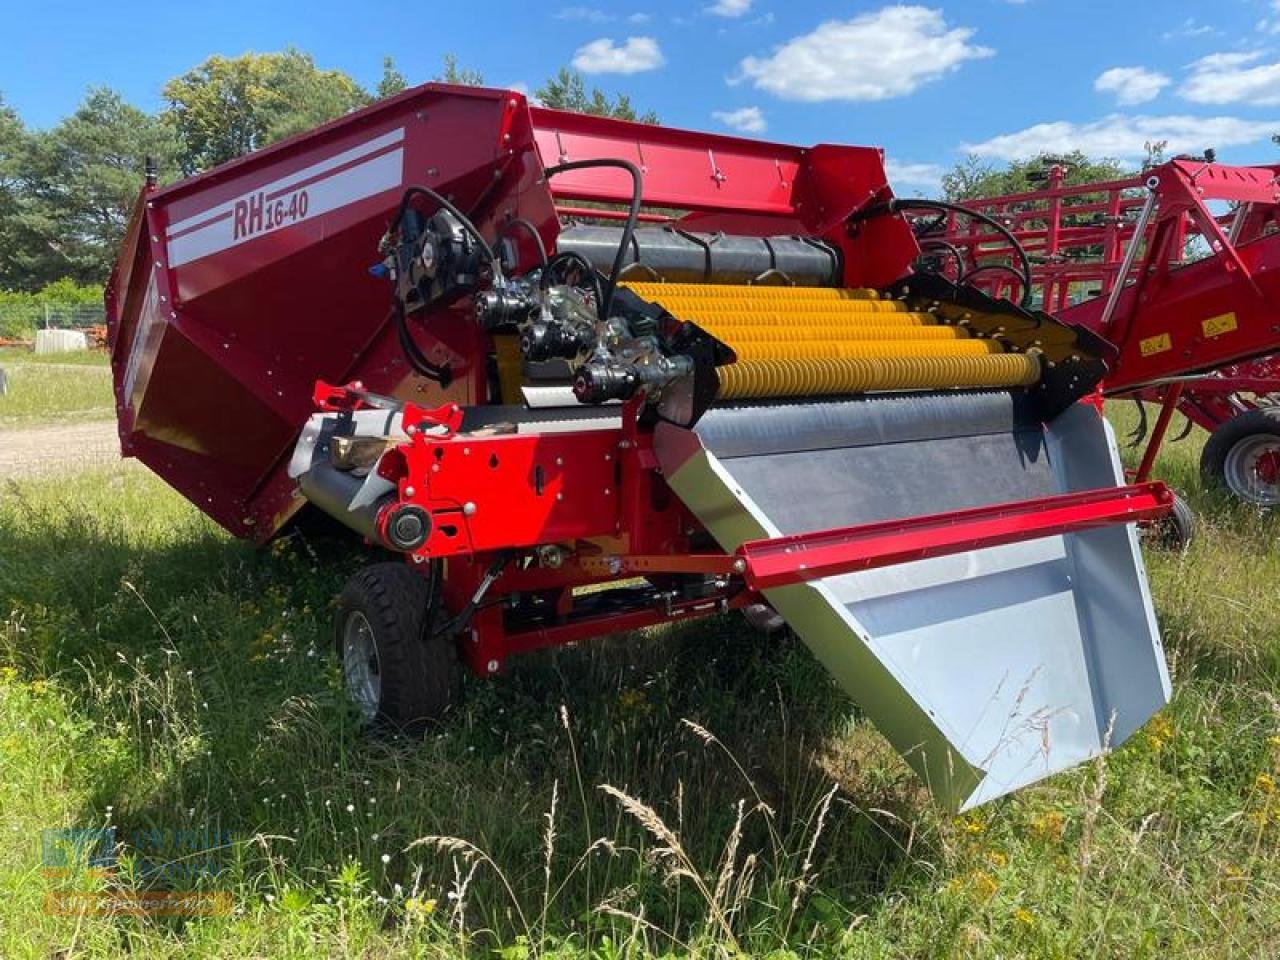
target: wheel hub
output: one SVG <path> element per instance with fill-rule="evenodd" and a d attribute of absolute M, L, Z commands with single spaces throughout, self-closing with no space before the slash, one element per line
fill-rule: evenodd
<path fill-rule="evenodd" d="M 1280 436 L 1268 434 L 1256 434 L 1241 439 L 1229 451 L 1224 462 L 1224 475 L 1230 489 L 1238 496 L 1250 503 L 1265 506 L 1280 504 Z"/>
<path fill-rule="evenodd" d="M 353 611 L 348 615 L 343 631 L 343 662 L 344 680 L 348 694 L 365 721 L 372 721 L 378 714 L 381 695 L 381 676 L 376 644 L 372 628 L 364 614 L 359 611 Z"/>

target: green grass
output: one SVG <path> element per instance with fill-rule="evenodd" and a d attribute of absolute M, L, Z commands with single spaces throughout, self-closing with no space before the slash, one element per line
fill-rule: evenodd
<path fill-rule="evenodd" d="M 114 400 L 107 354 L 101 351 L 83 351 L 37 356 L 30 351 L 0 347 L 0 367 L 5 370 L 9 391 L 0 397 L 0 429 L 81 420 L 111 419 L 114 415 Z"/>
<path fill-rule="evenodd" d="M 356 730 L 329 651 L 328 599 L 361 560 L 349 551 L 295 538 L 260 553 L 232 541 L 146 472 L 113 468 L 85 474 L 77 485 L 37 480 L 0 489 L 0 957 L 420 957 L 454 955 L 636 956 L 654 954 L 892 957 L 1272 957 L 1280 930 L 1280 799 L 1273 789 L 1280 762 L 1280 521 L 1200 493 L 1195 473 L 1198 439 L 1172 447 L 1162 472 L 1188 493 L 1201 515 L 1202 539 L 1185 554 L 1150 555 L 1150 573 L 1176 685 L 1173 704 L 1108 759 L 957 818 L 940 813 L 878 734 L 859 720 L 801 645 L 751 635 L 733 617 L 524 657 L 498 682 L 469 681 L 455 720 L 420 743 L 371 741 Z M 38 867 L 41 828 L 109 823 L 128 836 L 143 828 L 214 827 L 232 838 L 204 889 L 230 892 L 234 915 L 188 920 L 52 917 L 42 907 L 48 889 L 136 884 L 126 876 L 45 878 Z"/>

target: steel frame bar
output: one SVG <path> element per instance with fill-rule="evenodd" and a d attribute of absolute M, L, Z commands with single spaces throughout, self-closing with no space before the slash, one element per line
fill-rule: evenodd
<path fill-rule="evenodd" d="M 749 587 L 758 591 L 841 574 L 1122 523 L 1153 520 L 1170 512 L 1174 495 L 1163 483 L 1151 482 L 909 518 L 745 543 L 736 554 L 745 561 L 744 577 Z"/>

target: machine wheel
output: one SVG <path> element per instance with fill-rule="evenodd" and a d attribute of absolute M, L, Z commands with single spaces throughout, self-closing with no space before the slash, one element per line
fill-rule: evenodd
<path fill-rule="evenodd" d="M 1183 551 L 1194 541 L 1197 531 L 1197 522 L 1195 514 L 1191 508 L 1180 495 L 1175 494 L 1171 513 L 1149 525 L 1144 532 L 1144 539 L 1152 546 L 1159 549 L 1174 551 Z"/>
<path fill-rule="evenodd" d="M 423 629 L 431 601 L 429 583 L 402 562 L 372 564 L 351 577 L 337 599 L 334 623 L 336 648 L 341 658 L 345 688 L 365 722 L 416 736 L 444 715 L 457 697 L 460 677 L 456 647 L 451 639 L 438 632 L 448 618 L 442 604 L 436 604 L 432 629 Z"/>
<path fill-rule="evenodd" d="M 1280 504 L 1280 407 L 1261 407 L 1239 414 L 1218 427 L 1205 445 L 1201 459 L 1201 475 L 1205 484 L 1224 487 L 1241 500 L 1257 506 L 1270 507 Z"/>

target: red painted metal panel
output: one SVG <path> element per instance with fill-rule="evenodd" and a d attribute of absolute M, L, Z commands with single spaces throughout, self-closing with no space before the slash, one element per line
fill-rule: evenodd
<path fill-rule="evenodd" d="M 1110 525 L 1154 519 L 1170 512 L 1174 494 L 1161 483 L 1147 483 L 1061 495 L 934 515 L 929 515 L 744 543 L 736 553 L 745 561 L 745 578 L 750 589 L 762 590 L 824 577 Z"/>

